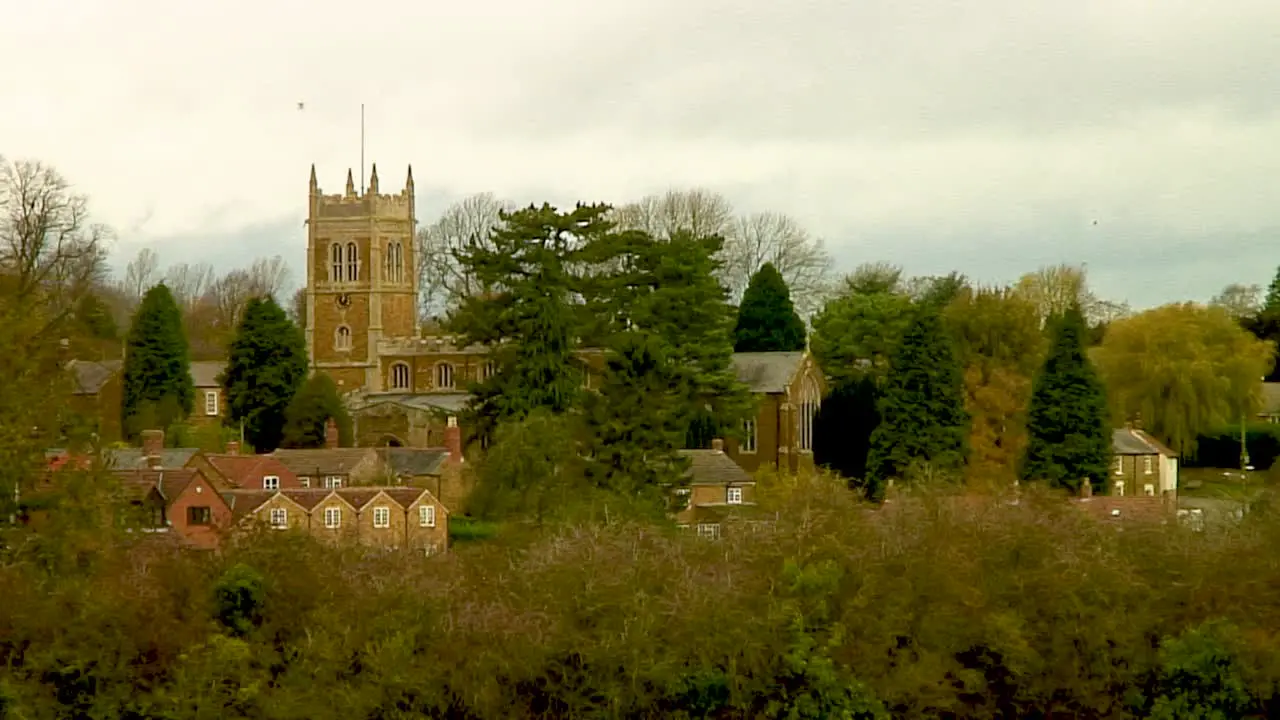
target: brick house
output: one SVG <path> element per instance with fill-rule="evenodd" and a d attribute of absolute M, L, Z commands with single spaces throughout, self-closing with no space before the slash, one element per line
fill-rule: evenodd
<path fill-rule="evenodd" d="M 238 455 L 238 443 L 228 443 L 227 454 L 197 453 L 188 460 L 187 467 L 198 468 L 222 490 L 237 489 L 251 489 L 272 491 L 282 489 L 293 489 L 305 487 L 294 472 L 277 458 L 269 455 Z"/>
<path fill-rule="evenodd" d="M 449 511 L 426 489 L 403 487 L 372 487 L 362 488 L 284 490 L 273 493 L 258 491 L 231 491 L 224 494 L 234 513 L 236 527 L 263 527 L 275 530 L 298 530 L 323 540 L 336 542 L 354 540 L 366 545 L 388 549 L 407 549 L 431 553 L 447 548 Z"/>
<path fill-rule="evenodd" d="M 104 451 L 104 456 L 110 468 L 121 470 L 140 469 L 175 469 L 187 466 L 193 458 L 201 453 L 200 448 L 164 448 L 165 434 L 163 430 L 154 429 L 141 431 L 141 448 L 115 448 Z"/>
<path fill-rule="evenodd" d="M 716 538 L 721 536 L 723 522 L 728 518 L 755 507 L 755 481 L 744 469 L 723 451 L 723 440 L 715 439 L 712 449 L 689 449 L 678 452 L 690 460 L 686 507 L 675 515 L 677 524 L 682 527 L 696 527 L 698 536 Z"/>
<path fill-rule="evenodd" d="M 72 410 L 88 422 L 104 444 L 120 441 L 122 437 L 121 412 L 123 377 L 121 360 L 88 361 L 72 360 L 67 363 L 73 382 L 70 404 Z"/>
<path fill-rule="evenodd" d="M 825 378 L 813 357 L 807 351 L 791 352 L 734 353 L 733 364 L 737 377 L 757 398 L 757 412 L 755 418 L 744 423 L 741 440 L 730 440 L 727 446 L 728 455 L 750 474 L 764 467 L 797 473 L 801 468 L 813 468 L 813 451 L 814 423 L 826 389 Z"/>
<path fill-rule="evenodd" d="M 187 421 L 196 426 L 220 425 L 227 414 L 225 394 L 217 377 L 225 370 L 226 361 L 192 361 L 189 367 L 189 371 L 195 391 L 193 410 Z"/>
<path fill-rule="evenodd" d="M 1120 497 L 1129 496 L 1161 497 L 1168 495 L 1176 497 L 1178 489 L 1178 457 L 1175 452 L 1141 429 L 1130 426 L 1113 430 L 1113 460 L 1106 494 Z"/>
<path fill-rule="evenodd" d="M 390 477 L 387 469 L 375 448 L 321 448 L 317 449 L 279 449 L 270 454 L 297 477 L 302 488 L 334 489 L 360 485 L 386 484 Z"/>
<path fill-rule="evenodd" d="M 200 470 L 192 468 L 171 469 L 137 469 L 112 471 L 113 475 L 136 494 L 143 497 L 151 515 L 150 526 L 156 529 L 166 529 L 176 534 L 187 545 L 203 549 L 214 549 L 220 544 L 222 531 L 229 526 L 232 514 L 230 509 L 215 487 Z M 159 498 L 160 504 L 155 504 L 155 498 Z"/>

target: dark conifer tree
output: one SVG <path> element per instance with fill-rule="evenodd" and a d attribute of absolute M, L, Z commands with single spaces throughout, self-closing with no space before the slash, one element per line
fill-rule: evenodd
<path fill-rule="evenodd" d="M 279 446 L 283 436 L 286 410 L 306 378 L 308 369 L 305 342 L 302 334 L 271 297 L 249 299 L 230 347 L 227 367 L 219 379 L 226 394 L 230 421 L 237 424 L 243 422 L 245 437 L 258 452 L 271 452 Z"/>
<path fill-rule="evenodd" d="M 122 424 L 127 437 L 134 438 L 144 429 L 162 429 L 190 414 L 194 400 L 194 388 L 189 366 L 189 346 L 183 329 L 181 312 L 168 288 L 162 283 L 148 290 L 134 315 L 126 341 L 123 371 Z"/>
<path fill-rule="evenodd" d="M 349 447 L 353 445 L 352 422 L 334 382 L 326 373 L 317 372 L 305 381 L 285 410 L 285 422 L 281 446 L 289 448 L 320 448 L 325 446 L 327 421 L 332 418 L 338 426 L 340 447 Z"/>
<path fill-rule="evenodd" d="M 877 408 L 881 419 L 870 439 L 866 481 L 868 496 L 881 498 L 885 483 L 892 478 L 908 478 L 911 471 L 926 469 L 943 472 L 957 472 L 966 460 L 969 417 L 964 405 L 963 373 L 947 333 L 937 312 L 931 308 L 921 308 L 892 356 Z"/>
<path fill-rule="evenodd" d="M 1020 474 L 1025 481 L 1043 481 L 1077 492 L 1083 480 L 1091 481 L 1096 491 L 1104 491 L 1112 453 L 1112 439 L 1104 387 L 1085 351 L 1086 324 L 1078 308 L 1052 319 L 1052 344 L 1044 365 L 1035 380 L 1028 410 L 1028 443 Z"/>
<path fill-rule="evenodd" d="M 766 263 L 752 276 L 739 305 L 736 326 L 734 332 L 734 351 L 739 352 L 768 352 L 805 350 L 805 324 L 795 311 L 786 282 L 772 263 Z"/>

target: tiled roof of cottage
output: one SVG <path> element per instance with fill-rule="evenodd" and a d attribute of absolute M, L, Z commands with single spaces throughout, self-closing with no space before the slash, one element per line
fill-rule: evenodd
<path fill-rule="evenodd" d="M 376 457 L 375 451 L 370 448 L 322 448 L 320 449 L 278 449 L 271 454 L 294 473 L 301 476 L 332 475 L 346 475 L 372 455 Z"/>
<path fill-rule="evenodd" d="M 222 498 L 231 509 L 234 522 L 238 521 L 259 508 L 274 496 L 276 492 L 257 490 L 235 490 L 222 493 Z"/>
<path fill-rule="evenodd" d="M 205 457 L 213 468 L 232 484 L 238 486 L 250 482 L 256 482 L 266 475 L 280 475 L 293 476 L 292 472 L 281 460 L 268 455 L 205 454 Z"/>
<path fill-rule="evenodd" d="M 417 476 L 432 476 L 439 475 L 444 463 L 448 459 L 449 451 L 443 448 L 419 448 L 387 447 L 376 450 L 382 459 L 396 475 Z"/>
<path fill-rule="evenodd" d="M 195 388 L 210 388 L 219 387 L 218 377 L 226 367 L 226 361 L 192 361 L 189 370 Z"/>
<path fill-rule="evenodd" d="M 1130 428 L 1113 429 L 1113 452 L 1118 455 L 1153 455 L 1158 454 L 1176 458 L 1176 453 L 1147 433 L 1141 430 Z"/>
<path fill-rule="evenodd" d="M 105 459 L 113 469 L 121 470 L 144 469 L 148 467 L 146 455 L 141 448 L 117 448 L 104 451 Z M 193 455 L 201 451 L 197 448 L 166 448 L 161 451 L 160 460 L 161 467 L 171 469 L 178 469 L 186 465 Z"/>
<path fill-rule="evenodd" d="M 422 488 L 400 487 L 357 487 L 334 490 L 318 488 L 294 489 L 287 489 L 276 492 L 257 490 L 232 490 L 222 494 L 237 520 L 259 508 L 278 493 L 309 511 L 315 508 L 328 497 L 335 495 L 342 499 L 359 511 L 380 495 L 384 494 L 394 502 L 403 508 L 407 508 L 424 495 L 431 496 L 428 492 Z"/>
<path fill-rule="evenodd" d="M 73 360 L 67 364 L 75 379 L 75 394 L 97 394 L 110 378 L 122 369 L 122 360 L 89 361 Z"/>
<path fill-rule="evenodd" d="M 794 352 L 773 352 L 735 353 L 732 357 L 733 366 L 738 380 L 748 386 L 753 393 L 783 393 L 794 379 L 800 368 L 805 356 L 804 351 Z"/>
<path fill-rule="evenodd" d="M 189 484 L 202 475 L 197 470 L 188 468 L 174 468 L 157 470 L 143 469 L 114 470 L 113 475 L 120 479 L 127 487 L 145 494 L 148 488 L 157 487 L 167 504 L 171 504 Z"/>
<path fill-rule="evenodd" d="M 696 449 L 679 450 L 679 454 L 690 459 L 688 474 L 693 484 L 704 485 L 719 485 L 753 483 L 752 477 L 727 455 L 720 450 Z"/>

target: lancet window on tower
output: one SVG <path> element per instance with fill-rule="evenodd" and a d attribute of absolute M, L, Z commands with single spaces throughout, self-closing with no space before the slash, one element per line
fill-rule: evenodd
<path fill-rule="evenodd" d="M 353 242 L 347 243 L 347 281 L 352 282 L 359 280 L 359 263 L 358 250 L 357 245 Z"/>
<path fill-rule="evenodd" d="M 341 282 L 343 279 L 343 249 L 341 243 L 335 242 L 331 244 L 330 258 L 331 256 L 331 263 L 329 279 L 332 282 Z"/>
<path fill-rule="evenodd" d="M 385 263 L 385 275 L 388 282 L 395 283 L 402 283 L 404 280 L 404 267 L 403 244 L 399 241 L 392 241 L 387 244 Z"/>

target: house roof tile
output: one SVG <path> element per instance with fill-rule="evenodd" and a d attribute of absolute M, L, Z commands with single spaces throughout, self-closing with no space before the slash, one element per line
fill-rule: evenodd
<path fill-rule="evenodd" d="M 752 483 L 752 477 L 741 468 L 738 464 L 722 451 L 700 449 L 698 450 L 680 450 L 679 454 L 690 459 L 688 474 L 692 483 L 699 485 L 720 485 Z"/>
<path fill-rule="evenodd" d="M 752 393 L 784 393 L 796 377 L 804 360 L 805 352 L 769 352 L 735 353 L 731 359 L 738 380 L 749 387 Z"/>
<path fill-rule="evenodd" d="M 330 475 L 345 475 L 371 456 L 376 457 L 376 452 L 370 448 L 343 448 L 329 449 L 280 449 L 271 454 L 296 475 L 305 476 Z"/>
<path fill-rule="evenodd" d="M 189 366 L 189 372 L 195 388 L 215 388 L 221 385 L 217 377 L 222 373 L 226 366 L 226 361 L 192 361 Z"/>
<path fill-rule="evenodd" d="M 68 364 L 68 369 L 72 372 L 75 383 L 74 394 L 97 394 L 110 378 L 122 369 L 122 360 L 89 361 L 77 360 L 71 360 Z"/>
<path fill-rule="evenodd" d="M 396 475 L 421 476 L 432 476 L 439 475 L 442 468 L 448 457 L 449 451 L 443 448 L 416 448 L 389 447 L 377 449 L 378 455 L 391 469 Z"/>

